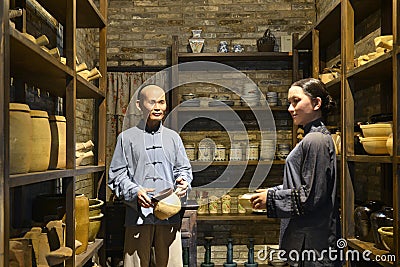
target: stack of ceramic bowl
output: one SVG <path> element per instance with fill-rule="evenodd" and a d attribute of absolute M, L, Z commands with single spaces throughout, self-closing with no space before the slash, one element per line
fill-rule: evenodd
<path fill-rule="evenodd" d="M 367 153 L 373 155 L 380 155 L 389 154 L 386 144 L 390 135 L 392 134 L 392 123 L 376 123 L 374 124 L 361 125 L 360 127 L 362 130 L 364 138 L 360 137 L 360 141 L 364 148 Z"/>
<path fill-rule="evenodd" d="M 267 99 L 269 106 L 277 106 L 278 104 L 278 96 L 277 92 L 267 92 L 266 97 L 267 95 Z"/>
<path fill-rule="evenodd" d="M 242 105 L 245 106 L 251 107 L 258 106 L 260 102 L 260 96 L 259 91 L 256 85 L 254 84 L 245 84 L 243 89 L 242 100 Z"/>

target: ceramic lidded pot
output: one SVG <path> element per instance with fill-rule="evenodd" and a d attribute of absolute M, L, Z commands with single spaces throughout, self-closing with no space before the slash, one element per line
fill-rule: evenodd
<path fill-rule="evenodd" d="M 192 36 L 189 40 L 189 44 L 192 51 L 192 53 L 201 53 L 204 46 L 204 43 L 205 39 L 201 38 L 201 34 L 202 30 L 200 29 L 196 30 L 192 30 Z"/>
<path fill-rule="evenodd" d="M 391 207 L 385 206 L 380 210 L 372 213 L 370 217 L 371 225 L 374 241 L 378 248 L 385 249 L 385 247 L 383 244 L 379 233 L 378 230 L 380 227 L 384 227 L 393 226 L 393 208 Z"/>
<path fill-rule="evenodd" d="M 49 169 L 57 169 L 66 167 L 66 119 L 64 116 L 50 115 L 49 118 L 51 133 L 51 151 L 50 156 Z"/>
<path fill-rule="evenodd" d="M 374 241 L 373 236 L 371 225 L 370 216 L 372 213 L 377 211 L 381 209 L 383 205 L 383 202 L 371 200 L 356 208 L 354 212 L 355 230 L 356 237 L 362 241 L 372 242 Z"/>
<path fill-rule="evenodd" d="M 273 52 L 276 40 L 275 36 L 273 35 L 269 29 L 267 29 L 262 37 L 257 40 L 257 47 L 259 52 Z"/>

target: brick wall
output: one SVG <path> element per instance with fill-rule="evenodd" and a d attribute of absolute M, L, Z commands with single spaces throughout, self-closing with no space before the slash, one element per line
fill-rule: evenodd
<path fill-rule="evenodd" d="M 283 35 L 289 35 L 295 32 L 304 32 L 313 23 L 315 16 L 314 1 L 306 0 L 260 1 L 254 0 L 226 0 L 222 1 L 212 0 L 165 0 L 153 1 L 141 0 L 137 1 L 127 0 L 110 0 L 108 12 L 108 46 L 107 50 L 109 66 L 119 66 L 132 65 L 136 66 L 161 65 L 167 65 L 168 51 L 172 43 L 172 35 L 179 35 L 180 51 L 187 51 L 188 40 L 191 36 L 191 29 L 203 29 L 202 35 L 205 39 L 204 52 L 216 52 L 220 41 L 227 41 L 231 45 L 239 43 L 245 47 L 245 51 L 256 51 L 256 40 L 262 36 L 268 27 L 278 38 Z"/>

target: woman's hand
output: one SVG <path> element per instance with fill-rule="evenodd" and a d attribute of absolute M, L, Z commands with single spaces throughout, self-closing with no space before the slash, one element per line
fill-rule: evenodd
<path fill-rule="evenodd" d="M 176 182 L 177 186 L 176 193 L 179 198 L 184 197 L 186 195 L 187 191 L 189 185 L 187 181 L 185 181 L 182 177 L 178 177 L 175 182 Z"/>
<path fill-rule="evenodd" d="M 148 188 L 141 188 L 138 192 L 137 196 L 139 205 L 142 207 L 147 208 L 153 207 L 153 204 L 151 200 L 147 194 L 147 192 L 154 192 L 155 190 L 156 189 Z"/>
<path fill-rule="evenodd" d="M 254 194 L 250 199 L 250 200 L 252 203 L 252 207 L 255 209 L 266 209 L 267 195 L 268 189 L 258 189 L 256 190 L 257 194 Z"/>

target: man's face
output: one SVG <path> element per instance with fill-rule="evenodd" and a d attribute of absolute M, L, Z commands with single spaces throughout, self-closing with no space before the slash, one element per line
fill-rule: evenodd
<path fill-rule="evenodd" d="M 147 121 L 161 121 L 164 117 L 167 106 L 165 96 L 163 89 L 155 85 L 150 85 L 143 89 L 141 93 L 141 100 L 137 102 L 138 108 L 142 110 L 143 114 L 143 118 Z"/>

